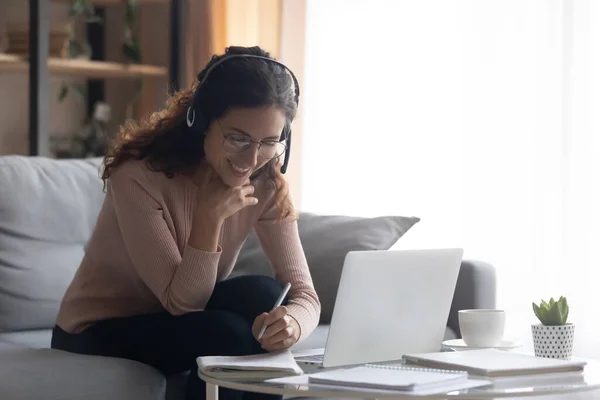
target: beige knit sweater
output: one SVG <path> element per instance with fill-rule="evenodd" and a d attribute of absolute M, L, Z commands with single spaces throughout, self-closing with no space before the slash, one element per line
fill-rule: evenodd
<path fill-rule="evenodd" d="M 150 171 L 142 161 L 130 161 L 113 170 L 108 181 L 106 197 L 82 262 L 64 296 L 57 318 L 57 324 L 67 332 L 78 333 L 97 320 L 167 311 L 174 315 L 203 310 L 216 283 L 227 278 L 233 270 L 240 249 L 250 231 L 254 229 L 274 269 L 277 281 L 291 283 L 288 308 L 290 315 L 297 320 L 301 328 L 300 341 L 311 333 L 318 323 L 320 307 L 299 238 L 296 221 L 276 221 L 279 212 L 274 202 L 274 192 L 265 187 L 264 182 L 256 184 L 255 196 L 259 199 L 258 205 L 245 208 L 226 220 L 220 233 L 219 249 L 215 252 L 206 252 L 191 247 L 188 243 L 197 193 L 197 186 L 185 175 L 176 175 L 171 180 L 162 173 Z"/>

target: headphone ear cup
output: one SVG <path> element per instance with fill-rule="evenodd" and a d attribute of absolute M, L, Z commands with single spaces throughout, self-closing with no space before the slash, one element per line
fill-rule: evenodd
<path fill-rule="evenodd" d="M 193 134 L 205 135 L 208 128 L 208 123 L 203 113 L 199 110 L 195 110 L 194 117 L 194 121 L 192 126 L 188 128 Z"/>

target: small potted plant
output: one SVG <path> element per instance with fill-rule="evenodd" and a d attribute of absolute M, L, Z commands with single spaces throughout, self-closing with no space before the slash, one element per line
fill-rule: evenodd
<path fill-rule="evenodd" d="M 541 323 L 532 325 L 532 330 L 535 355 L 539 357 L 569 360 L 572 356 L 575 325 L 567 322 L 569 311 L 569 307 L 565 297 L 561 296 L 557 302 L 552 297 L 548 303 L 543 299 L 539 305 L 533 303 L 533 309 L 536 316 Z"/>

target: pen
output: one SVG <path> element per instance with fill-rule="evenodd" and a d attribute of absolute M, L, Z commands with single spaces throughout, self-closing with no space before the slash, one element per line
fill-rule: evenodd
<path fill-rule="evenodd" d="M 287 283 L 283 289 L 280 295 L 271 311 L 275 310 L 277 307 L 281 306 L 281 305 L 291 286 L 291 284 Z M 264 323 L 262 328 L 258 335 L 258 339 L 257 340 L 261 339 L 267 327 L 266 323 Z"/>

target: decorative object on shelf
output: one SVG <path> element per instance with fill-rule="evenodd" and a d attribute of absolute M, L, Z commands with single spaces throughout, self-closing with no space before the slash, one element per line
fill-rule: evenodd
<path fill-rule="evenodd" d="M 97 102 L 94 107 L 94 112 L 88 123 L 83 126 L 81 130 L 70 137 L 53 137 L 52 139 L 54 146 L 54 152 L 57 158 L 83 158 L 105 156 L 110 140 L 110 130 L 109 126 L 111 119 L 111 109 L 109 105 L 103 102 Z"/>
<path fill-rule="evenodd" d="M 533 309 L 536 316 L 539 320 L 541 324 L 532 324 L 532 330 L 534 346 L 534 352 L 537 357 L 554 358 L 570 360 L 572 356 L 575 326 L 571 323 L 567 323 L 569 312 L 569 306 L 565 297 L 561 296 L 557 302 L 552 297 L 549 302 L 542 300 L 540 304 L 533 303 Z"/>
<path fill-rule="evenodd" d="M 6 24 L 6 36 L 9 42 L 5 53 L 29 57 L 29 24 L 25 22 L 11 22 Z M 49 56 L 54 57 L 63 58 L 67 57 L 69 42 L 72 36 L 72 28 L 71 24 L 62 24 L 64 25 L 53 26 L 50 28 L 49 41 Z"/>

